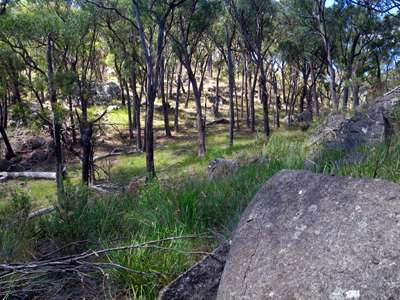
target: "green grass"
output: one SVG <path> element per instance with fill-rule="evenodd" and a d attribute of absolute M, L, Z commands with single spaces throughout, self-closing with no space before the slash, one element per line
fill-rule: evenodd
<path fill-rule="evenodd" d="M 395 182 L 400 183 L 400 136 L 395 136 L 389 144 L 384 143 L 373 146 L 361 146 L 357 151 L 363 154 L 364 158 L 362 161 L 350 164 L 346 164 L 340 163 L 340 158 L 343 158 L 343 153 L 334 153 L 334 155 L 325 157 L 323 161 L 319 163 L 318 168 L 325 174 L 341 176 L 349 176 L 359 178 L 379 178 L 389 180 Z"/>
<path fill-rule="evenodd" d="M 75 185 L 67 188 L 68 196 L 65 203 L 58 212 L 39 221 L 29 222 L 29 229 L 36 228 L 35 232 L 40 232 L 40 237 L 28 234 L 19 237 L 22 245 L 33 245 L 41 241 L 59 248 L 69 244 L 74 246 L 65 247 L 61 254 L 74 253 L 88 249 L 135 243 L 174 236 L 193 235 L 191 234 L 212 236 L 216 232 L 228 236 L 237 223 L 242 212 L 262 185 L 277 172 L 283 169 L 294 169 L 302 167 L 304 133 L 297 131 L 277 131 L 267 144 L 262 138 L 249 137 L 248 133 L 239 136 L 233 148 L 226 147 L 227 137 L 221 134 L 209 137 L 207 158 L 202 159 L 196 158 L 194 141 L 182 140 L 157 150 L 157 163 L 159 170 L 170 167 L 169 173 L 174 175 L 192 171 L 194 176 L 173 177 L 153 182 L 141 190 L 137 196 L 126 193 L 99 197 L 89 196 L 84 188 Z M 151 248 L 111 252 L 104 260 L 139 271 L 150 273 L 146 276 L 118 269 L 108 271 L 114 284 L 114 291 L 120 289 L 132 299 L 154 299 L 161 288 L 201 257 L 187 252 L 208 251 L 217 245 L 218 240 L 196 239 L 171 241 L 158 244 L 163 248 Z M 228 157 L 237 156 L 261 156 L 266 156 L 266 162 L 245 166 L 230 177 L 209 181 L 205 176 L 207 163 L 210 158 L 224 156 Z M 13 253 L 15 257 L 26 258 L 32 249 L 21 247 Z M 132 159 L 136 159 L 135 163 L 136 167 L 144 157 L 124 157 L 125 163 L 120 164 L 121 172 L 124 168 L 131 169 L 126 164 Z M 74 245 L 75 241 L 85 241 L 85 244 Z M 142 172 L 143 164 L 134 171 Z M 176 153 L 185 146 L 185 151 Z"/>

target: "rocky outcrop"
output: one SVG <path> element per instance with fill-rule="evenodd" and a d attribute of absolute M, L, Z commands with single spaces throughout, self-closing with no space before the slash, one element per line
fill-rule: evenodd
<path fill-rule="evenodd" d="M 224 243 L 209 255 L 205 257 L 187 271 L 181 275 L 169 285 L 160 292 L 159 299 L 162 300 L 211 300 L 215 299 L 217 294 L 219 283 L 229 249 L 229 244 Z"/>
<path fill-rule="evenodd" d="M 308 129 L 311 125 L 312 121 L 312 113 L 309 111 L 305 111 L 303 112 L 298 114 L 294 116 L 294 121 L 295 125 L 298 125 L 300 129 L 301 129 L 304 131 Z"/>
<path fill-rule="evenodd" d="M 313 134 L 307 143 L 307 147 L 309 153 L 306 160 L 306 167 L 309 168 L 316 164 L 325 151 L 331 150 L 346 153 L 352 151 L 361 145 L 366 144 L 371 145 L 385 141 L 390 137 L 400 120 L 399 118 L 393 118 L 392 113 L 394 109 L 399 110 L 400 90 L 395 90 L 382 97 L 377 98 L 375 102 L 365 107 L 351 116 L 346 116 L 339 114 L 330 115 L 319 127 L 317 131 Z"/>
<path fill-rule="evenodd" d="M 229 176 L 236 172 L 239 168 L 240 166 L 238 161 L 233 159 L 227 159 L 220 158 L 210 161 L 210 162 L 208 166 L 208 179 L 211 180 L 215 179 L 222 178 Z"/>
<path fill-rule="evenodd" d="M 112 82 L 107 82 L 100 84 L 96 85 L 95 90 L 94 102 L 98 104 L 107 104 L 111 103 L 113 99 L 115 99 L 120 98 L 121 94 L 121 90 L 119 86 L 116 83 Z"/>
<path fill-rule="evenodd" d="M 281 171 L 266 183 L 253 200 L 242 216 L 233 237 L 231 247 L 220 283 L 217 299 L 336 299 L 400 299 L 400 186 L 383 180 L 357 179 L 319 175 L 304 171 Z"/>

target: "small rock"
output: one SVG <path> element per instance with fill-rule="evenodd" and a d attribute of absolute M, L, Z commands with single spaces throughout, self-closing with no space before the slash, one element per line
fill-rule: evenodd
<path fill-rule="evenodd" d="M 11 164 L 10 161 L 9 161 L 5 159 L 0 159 L 0 172 L 4 172 L 7 171 Z"/>
<path fill-rule="evenodd" d="M 239 166 L 239 163 L 235 160 L 225 159 L 219 158 L 211 161 L 208 166 L 208 179 L 211 180 L 226 177 L 231 175 L 238 170 Z"/>
<path fill-rule="evenodd" d="M 34 138 L 30 138 L 30 139 L 26 141 L 26 146 L 27 144 L 28 149 L 33 150 L 35 150 L 41 147 L 46 144 L 46 142 L 44 138 L 40 137 L 36 137 Z"/>
<path fill-rule="evenodd" d="M 142 176 L 137 176 L 132 178 L 127 187 L 127 190 L 129 193 L 136 194 L 139 192 L 140 188 L 146 184 L 146 177 Z"/>
<path fill-rule="evenodd" d="M 47 151 L 41 150 L 37 150 L 33 152 L 32 151 L 30 158 L 31 161 L 38 162 L 43 162 L 47 160 L 48 159 L 48 155 Z"/>

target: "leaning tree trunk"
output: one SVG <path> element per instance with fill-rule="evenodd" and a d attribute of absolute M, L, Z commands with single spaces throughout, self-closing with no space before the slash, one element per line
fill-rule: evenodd
<path fill-rule="evenodd" d="M 8 138 L 7 134 L 3 126 L 1 124 L 0 127 L 0 134 L 2 137 L 7 151 L 5 157 L 8 160 L 16 156 L 14 152 L 10 142 Z"/>
<path fill-rule="evenodd" d="M 198 156 L 200 157 L 204 157 L 206 152 L 205 135 L 205 124 L 204 119 L 202 114 L 201 97 L 201 91 L 199 87 L 197 86 L 197 82 L 194 74 L 192 70 L 188 59 L 185 63 L 185 69 L 186 67 L 188 73 L 189 79 L 193 88 L 193 92 L 195 97 L 196 113 L 196 117 L 198 133 Z"/>

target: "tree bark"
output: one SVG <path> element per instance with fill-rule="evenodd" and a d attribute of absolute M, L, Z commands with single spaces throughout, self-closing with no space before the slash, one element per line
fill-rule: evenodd
<path fill-rule="evenodd" d="M 7 151 L 5 157 L 8 160 L 16 156 L 14 152 L 10 142 L 8 138 L 7 134 L 2 124 L 0 126 L 0 134 L 2 137 L 6 147 Z"/>
<path fill-rule="evenodd" d="M 229 92 L 229 107 L 230 115 L 229 136 L 229 146 L 233 146 L 234 134 L 235 117 L 234 104 L 234 100 L 235 78 L 235 74 L 234 65 L 232 57 L 232 38 L 234 38 L 227 33 L 227 60 L 228 70 Z M 227 32 L 228 32 L 229 28 L 226 28 Z"/>
<path fill-rule="evenodd" d="M 55 147 L 54 146 L 56 161 L 56 172 L 57 194 L 57 198 L 60 203 L 64 195 L 63 170 L 63 160 L 61 142 L 61 116 L 60 107 L 58 107 L 57 96 L 53 81 L 54 80 L 53 57 L 54 46 L 51 33 L 50 35 L 49 33 L 47 41 L 47 71 L 48 87 L 49 99 L 51 104 L 53 119 L 53 139 Z"/>
<path fill-rule="evenodd" d="M 174 119 L 174 128 L 175 132 L 178 132 L 179 130 L 179 114 L 180 96 L 182 80 L 181 75 L 182 77 L 182 64 L 180 63 L 178 74 L 176 92 L 175 104 Z"/>
<path fill-rule="evenodd" d="M 160 88 L 162 104 L 162 110 L 163 114 L 164 126 L 165 133 L 167 137 L 171 137 L 172 136 L 169 124 L 169 112 L 168 103 L 166 97 L 164 80 L 165 74 L 165 65 L 163 61 L 160 74 Z"/>
<path fill-rule="evenodd" d="M 269 113 L 268 98 L 266 85 L 267 81 L 265 69 L 263 62 L 260 62 L 261 66 L 260 67 L 260 97 L 263 109 L 263 118 L 264 132 L 267 138 L 270 136 L 269 115 Z"/>

